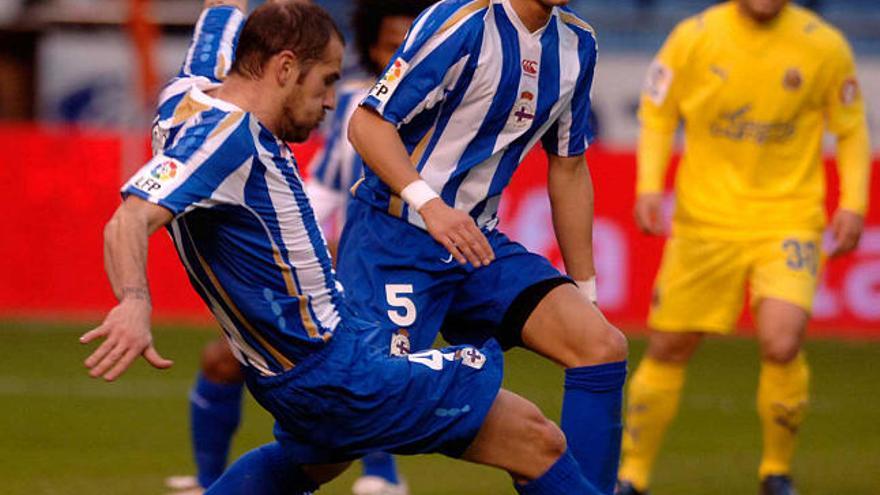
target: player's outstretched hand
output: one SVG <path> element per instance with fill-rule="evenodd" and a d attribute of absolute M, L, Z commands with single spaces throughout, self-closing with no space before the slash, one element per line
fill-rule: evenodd
<path fill-rule="evenodd" d="M 152 336 L 150 330 L 150 319 L 151 307 L 149 301 L 139 299 L 125 298 L 107 315 L 102 325 L 80 336 L 80 342 L 85 345 L 103 337 L 103 343 L 83 362 L 89 370 L 89 375 L 94 378 L 101 377 L 108 381 L 113 381 L 124 373 L 140 354 L 153 366 L 159 369 L 169 368 L 174 363 L 160 356 L 152 344 Z"/>
<path fill-rule="evenodd" d="M 863 231 L 864 225 L 864 217 L 861 215 L 852 211 L 840 209 L 834 214 L 831 225 L 834 244 L 830 250 L 830 256 L 838 256 L 846 254 L 852 251 L 857 247 Z"/>
<path fill-rule="evenodd" d="M 664 232 L 662 222 L 662 209 L 663 195 L 659 193 L 650 193 L 646 194 L 640 194 L 637 198 L 634 210 L 634 215 L 638 228 L 644 233 L 657 236 L 663 235 Z"/>
<path fill-rule="evenodd" d="M 485 235 L 477 226 L 472 217 L 464 212 L 448 206 L 440 198 L 436 198 L 423 205 L 419 211 L 431 236 L 448 250 L 453 257 L 462 265 L 469 262 L 475 267 L 488 266 L 496 257 Z"/>

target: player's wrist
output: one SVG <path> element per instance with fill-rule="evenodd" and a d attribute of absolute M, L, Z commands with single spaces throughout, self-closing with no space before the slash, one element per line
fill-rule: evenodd
<path fill-rule="evenodd" d="M 410 207 L 416 211 L 420 211 L 426 204 L 435 199 L 441 198 L 424 180 L 419 179 L 404 187 L 401 193 L 401 197 Z"/>
<path fill-rule="evenodd" d="M 148 288 L 142 287 L 123 287 L 120 291 L 118 299 L 119 303 L 129 303 L 134 302 L 140 304 L 146 304 L 151 306 L 151 295 Z"/>
<path fill-rule="evenodd" d="M 583 294 L 589 299 L 592 304 L 597 304 L 597 287 L 596 276 L 593 276 L 585 280 L 576 280 L 575 282 L 579 291 Z"/>

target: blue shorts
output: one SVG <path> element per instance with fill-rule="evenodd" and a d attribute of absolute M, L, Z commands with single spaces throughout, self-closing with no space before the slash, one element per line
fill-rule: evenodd
<path fill-rule="evenodd" d="M 501 387 L 503 355 L 496 341 L 490 341 L 481 349 L 465 346 L 453 347 L 400 357 L 389 356 L 385 350 L 368 344 L 363 337 L 366 330 L 356 327 L 356 321 L 346 327 L 340 326 L 327 346 L 282 375 L 265 378 L 252 371 L 245 374 L 248 387 L 255 398 L 276 420 L 276 437 L 288 455 L 301 464 L 325 464 L 353 460 L 372 452 L 381 451 L 399 454 L 440 453 L 459 458 L 475 438 Z"/>
<path fill-rule="evenodd" d="M 349 203 L 347 220 L 340 243 L 337 267 L 347 304 L 359 317 L 379 326 L 379 333 L 369 336 L 376 345 L 384 345 L 394 354 L 431 348 L 439 331 L 450 343 L 479 345 L 491 337 L 496 338 L 504 349 L 520 345 L 522 328 L 534 308 L 553 288 L 573 281 L 565 277 L 542 256 L 532 253 L 497 230 L 485 232 L 497 258 L 489 266 L 476 269 L 470 265 L 461 266 L 425 231 L 375 208 L 357 198 Z"/>

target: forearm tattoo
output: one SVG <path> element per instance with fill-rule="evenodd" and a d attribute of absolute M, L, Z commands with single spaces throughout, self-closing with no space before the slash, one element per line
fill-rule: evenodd
<path fill-rule="evenodd" d="M 149 302 L 151 301 L 150 293 L 148 288 L 144 287 L 123 287 L 120 292 L 120 296 L 119 300 L 121 301 L 125 299 L 134 299 L 143 300 Z"/>

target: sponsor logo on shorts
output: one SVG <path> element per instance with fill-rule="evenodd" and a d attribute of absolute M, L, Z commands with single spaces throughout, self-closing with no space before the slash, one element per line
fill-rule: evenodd
<path fill-rule="evenodd" d="M 401 329 L 392 335 L 391 339 L 390 354 L 393 356 L 408 356 L 411 352 L 411 345 L 408 331 L 404 329 Z"/>
<path fill-rule="evenodd" d="M 485 355 L 475 348 L 469 347 L 456 351 L 455 359 L 460 359 L 463 365 L 479 370 L 483 368 L 487 360 Z"/>

